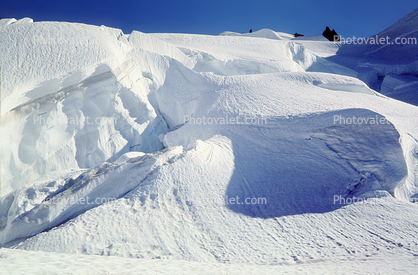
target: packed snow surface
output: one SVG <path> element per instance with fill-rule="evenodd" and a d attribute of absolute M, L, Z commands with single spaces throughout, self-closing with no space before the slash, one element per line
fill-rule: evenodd
<path fill-rule="evenodd" d="M 3 247 L 43 252 L 47 254 L 33 254 L 4 248 L 0 250 L 1 261 L 25 256 L 35 260 L 49 256 L 75 261 L 79 254 L 117 256 L 108 258 L 126 265 L 140 264 L 149 272 L 169 272 L 162 267 L 158 270 L 149 266 L 162 264 L 176 268 L 184 267 L 186 273 L 204 266 L 215 273 L 223 267 L 232 272 L 258 270 L 263 273 L 286 271 L 291 273 L 300 269 L 321 272 L 321 266 L 348 268 L 353 262 L 370 261 L 369 271 L 374 272 L 389 258 L 415 259 L 417 255 L 418 206 L 412 202 L 418 198 L 418 108 L 416 99 L 418 67 L 417 45 L 408 45 L 400 50 L 399 45 L 356 45 L 328 42 L 318 36 L 299 38 L 265 29 L 248 34 L 225 32 L 218 36 L 183 34 L 146 34 L 135 31 L 128 35 L 112 28 L 60 22 L 36 22 L 26 19 L 0 19 L 1 115 L 0 134 L 1 166 L 0 211 L 0 243 Z M 418 9 L 380 34 L 394 37 L 417 37 Z M 392 270 L 412 271 L 409 266 L 400 261 L 388 266 Z M 115 273 L 104 267 L 96 272 Z M 88 261 L 101 262 L 90 255 Z M 8 264 L 6 271 L 18 268 Z M 81 269 L 67 272 L 83 273 Z"/>

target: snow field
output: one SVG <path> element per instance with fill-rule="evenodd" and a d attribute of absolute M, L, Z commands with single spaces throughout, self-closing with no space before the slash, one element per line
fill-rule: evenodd
<path fill-rule="evenodd" d="M 0 20 L 2 84 L 1 105 L 1 135 L 0 244 L 5 247 L 0 252 L 8 270 L 27 270 L 28 266 L 15 267 L 9 261 L 26 254 L 33 262 L 47 256 L 75 261 L 87 255 L 78 269 L 68 271 L 69 265 L 61 266 L 67 273 L 84 273 L 89 262 L 102 264 L 103 260 L 92 255 L 110 256 L 116 267 L 105 264 L 96 271 L 103 273 L 127 273 L 138 265 L 146 271 L 167 273 L 169 267 L 189 273 L 198 268 L 215 274 L 217 270 L 274 272 L 322 272 L 325 265 L 331 270 L 374 273 L 388 257 L 400 260 L 386 265 L 389 270 L 411 271 L 417 254 L 416 229 L 418 221 L 417 205 L 409 202 L 417 197 L 418 107 L 387 97 L 395 94 L 406 98 L 414 88 L 416 58 L 401 64 L 398 59 L 379 58 L 379 53 L 390 53 L 398 48 L 351 47 L 340 43 L 330 43 L 317 37 L 294 39 L 289 35 L 265 30 L 243 35 L 229 32 L 216 36 L 181 34 L 145 34 L 137 32 L 127 35 L 116 29 L 58 22 L 35 22 L 24 20 Z M 404 35 L 402 26 L 416 18 L 414 13 L 388 29 L 391 35 Z M 417 48 L 407 47 L 405 51 L 409 54 Z M 385 75 L 380 85 L 378 74 Z M 44 251 L 38 254 L 22 250 Z M 46 265 L 33 272 L 43 272 Z M 380 86 L 380 93 L 371 89 Z"/>

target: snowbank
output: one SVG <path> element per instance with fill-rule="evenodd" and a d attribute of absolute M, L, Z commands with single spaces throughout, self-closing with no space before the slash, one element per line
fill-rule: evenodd
<path fill-rule="evenodd" d="M 1 195 L 38 180 L 51 173 L 58 173 L 85 168 L 91 168 L 106 161 L 115 160 L 124 153 L 133 150 L 153 152 L 163 148 L 158 136 L 166 132 L 167 127 L 148 100 L 147 96 L 164 82 L 165 72 L 171 59 L 178 61 L 184 66 L 191 67 L 191 61 L 179 50 L 173 46 L 138 32 L 132 33 L 128 38 L 120 30 L 79 24 L 61 23 L 32 23 L 20 20 L 15 23 L 4 25 L 0 32 L 3 42 L 0 48 L 2 75 L 2 132 L 1 136 L 2 184 Z"/>

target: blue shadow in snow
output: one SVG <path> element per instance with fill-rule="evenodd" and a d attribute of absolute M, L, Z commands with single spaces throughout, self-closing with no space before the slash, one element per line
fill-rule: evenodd
<path fill-rule="evenodd" d="M 399 135 L 394 126 L 378 114 L 364 109 L 350 109 L 305 117 L 285 119 L 279 118 L 268 120 L 266 125 L 234 126 L 234 134 L 228 135 L 232 142 L 235 160 L 235 169 L 226 191 L 225 199 L 230 210 L 252 217 L 269 218 L 308 213 L 322 213 L 332 211 L 344 206 L 340 198 L 351 197 L 370 191 L 381 189 L 392 193 L 393 185 L 407 175 L 407 170 L 399 140 Z M 355 117 L 369 119 L 368 123 L 377 119 L 384 119 L 385 124 L 340 124 L 336 119 L 346 123 L 343 119 Z M 380 184 L 376 185 L 376 179 Z M 369 159 L 373 160 L 372 165 Z"/>

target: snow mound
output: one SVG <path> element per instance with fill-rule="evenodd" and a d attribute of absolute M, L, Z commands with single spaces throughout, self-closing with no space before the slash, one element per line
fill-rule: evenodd
<path fill-rule="evenodd" d="M 188 60 L 178 49 L 160 41 L 155 41 L 151 37 L 134 31 L 128 38 L 120 30 L 104 27 L 99 27 L 80 24 L 40 22 L 29 24 L 30 20 L 19 21 L 14 24 L 9 25 L 0 29 L 3 40 L 0 50 L 0 54 L 4 57 L 1 62 L 4 78 L 9 80 L 2 84 L 2 114 L 28 102 L 46 95 L 52 92 L 72 86 L 89 77 L 103 73 L 105 68 L 113 69 L 138 54 L 138 49 L 134 45 L 141 45 L 141 50 L 150 53 L 162 54 L 178 60 L 187 66 Z M 7 36 L 8 32 L 17 34 L 12 36 Z M 147 69 L 147 64 L 142 64 L 142 68 Z M 22 46 L 15 47 L 16 43 Z"/>
<path fill-rule="evenodd" d="M 221 33 L 220 36 L 236 36 L 253 37 L 262 38 L 273 39 L 277 40 L 290 39 L 294 38 L 294 36 L 290 34 L 284 33 L 276 32 L 270 29 L 263 29 L 249 33 L 245 33 L 225 32 Z"/>
<path fill-rule="evenodd" d="M 298 40 L 319 41 L 328 41 L 325 37 L 321 35 L 303 36 L 296 37 L 292 34 L 290 34 L 282 32 L 277 32 L 270 29 L 263 29 L 249 33 L 239 33 L 228 31 L 223 32 L 218 35 L 223 36 L 238 36 L 242 37 L 263 38 L 277 40 Z"/>
<path fill-rule="evenodd" d="M 12 24 L 29 24 L 33 23 L 33 20 L 30 18 L 24 18 L 17 20 L 13 18 L 7 18 L 5 19 L 1 19 L 0 22 L 0 28 L 2 28 Z"/>
<path fill-rule="evenodd" d="M 83 168 L 91 168 L 105 161 L 115 160 L 124 153 L 133 150 L 153 152 L 163 148 L 158 136 L 167 132 L 167 126 L 146 97 L 154 91 L 164 82 L 165 72 L 171 59 L 181 62 L 182 66 L 192 67 L 191 61 L 176 47 L 138 32 L 133 32 L 128 38 L 119 30 L 103 27 L 64 23 L 16 23 L 3 28 L 0 34 L 3 42 L 0 47 L 2 75 L 8 81 L 2 81 L 2 131 L 1 135 L 2 163 L 2 195 L 34 181 L 39 180 L 48 174 Z M 9 36 L 10 32 L 18 35 Z M 15 43 L 21 46 L 14 48 Z"/>

